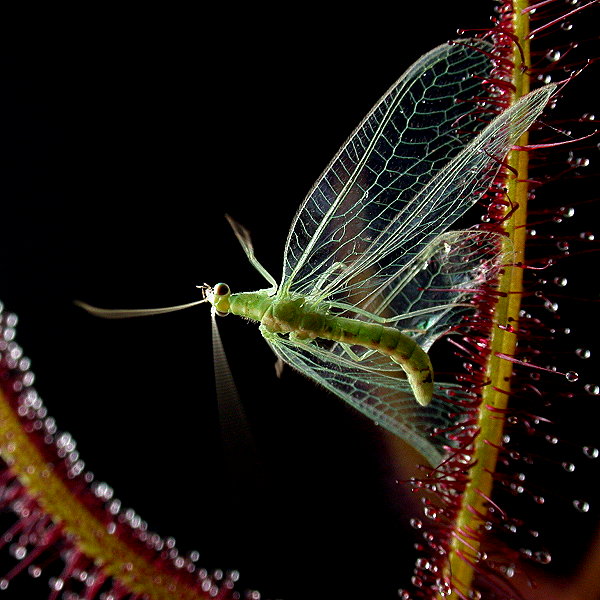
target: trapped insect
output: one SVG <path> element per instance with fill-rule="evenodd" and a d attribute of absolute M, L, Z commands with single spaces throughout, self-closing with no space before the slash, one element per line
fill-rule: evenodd
<path fill-rule="evenodd" d="M 324 386 L 373 420 L 407 441 L 435 465 L 442 460 L 446 439 L 431 435 L 432 428 L 454 424 L 461 413 L 452 400 L 454 385 L 436 383 L 428 353 L 435 340 L 459 323 L 468 307 L 468 296 L 496 274 L 501 265 L 498 235 L 473 229 L 449 231 L 450 226 L 479 199 L 491 184 L 506 154 L 544 109 L 556 86 L 546 86 L 527 95 L 492 120 L 484 121 L 471 100 L 484 94 L 483 80 L 490 75 L 492 46 L 482 40 L 460 40 L 434 48 L 410 67 L 371 110 L 318 179 L 297 212 L 286 240 L 282 279 L 279 284 L 257 260 L 247 230 L 228 219 L 251 264 L 265 277 L 271 287 L 254 292 L 233 293 L 226 283 L 202 286 L 203 298 L 197 302 L 172 308 L 136 311 L 107 311 L 79 303 L 92 313 L 107 317 L 137 316 L 172 311 L 208 301 L 217 315 L 232 313 L 260 322 L 259 330 L 278 358 Z"/>

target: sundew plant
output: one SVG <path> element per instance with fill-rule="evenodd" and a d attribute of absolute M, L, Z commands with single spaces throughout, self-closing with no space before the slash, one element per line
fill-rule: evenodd
<path fill-rule="evenodd" d="M 434 20 L 466 29 L 438 31 L 418 14 L 403 12 L 401 21 L 375 6 L 345 27 L 336 19 L 292 32 L 288 20 L 261 38 L 253 27 L 222 26 L 223 45 L 197 46 L 198 34 L 177 18 L 172 29 L 158 14 L 130 37 L 113 25 L 72 35 L 62 49 L 56 41 L 7 57 L 5 140 L 6 194 L 2 291 L 0 440 L 5 561 L 0 586 L 4 596 L 77 599 L 164 598 L 536 598 L 590 598 L 598 595 L 594 482 L 599 454 L 593 429 L 598 415 L 591 313 L 598 295 L 593 214 L 598 152 L 591 95 L 597 34 L 585 24 L 598 18 L 597 2 L 549 2 L 532 5 L 504 2 L 489 6 L 492 22 L 437 8 Z M 223 392 L 223 358 L 217 367 L 216 405 L 206 313 L 235 313 L 257 322 L 274 355 L 249 323 L 218 319 L 240 393 Z M 208 305 L 187 312 L 114 322 L 92 318 L 72 301 L 131 308 L 173 305 L 178 302 Z M 207 57 L 236 48 L 236 64 Z M 399 46 L 413 25 L 420 41 Z M 257 14 L 235 16 L 247 26 Z"/>

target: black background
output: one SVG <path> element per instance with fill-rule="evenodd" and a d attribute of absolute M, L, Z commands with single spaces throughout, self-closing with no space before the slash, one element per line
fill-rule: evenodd
<path fill-rule="evenodd" d="M 472 1 L 438 6 L 404 4 L 401 13 L 375 3 L 325 16 L 321 11 L 231 6 L 206 14 L 178 9 L 111 10 L 54 16 L 41 26 L 24 21 L 2 55 L 2 246 L 0 296 L 7 308 L 19 314 L 18 340 L 33 363 L 37 388 L 59 427 L 73 434 L 87 466 L 161 535 L 174 535 L 181 550 L 198 549 L 203 566 L 240 569 L 243 584 L 273 598 L 392 598 L 409 580 L 413 566 L 412 497 L 394 481 L 402 476 L 388 458 L 389 436 L 289 369 L 276 380 L 272 354 L 254 326 L 232 317 L 218 321 L 225 348 L 263 460 L 263 478 L 242 494 L 232 494 L 224 474 L 218 440 L 208 307 L 147 319 L 108 321 L 95 319 L 73 305 L 76 298 L 101 307 L 130 308 L 164 306 L 197 300 L 196 284 L 227 281 L 236 292 L 266 285 L 248 263 L 223 216 L 226 211 L 251 231 L 258 258 L 278 280 L 287 229 L 305 193 L 353 128 L 387 88 L 421 54 L 456 35 L 457 28 L 486 28 L 492 4 Z"/>

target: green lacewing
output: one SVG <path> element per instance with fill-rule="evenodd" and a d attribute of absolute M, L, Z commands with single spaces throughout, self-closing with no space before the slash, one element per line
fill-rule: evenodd
<path fill-rule="evenodd" d="M 490 120 L 472 101 L 486 96 L 485 81 L 490 75 L 492 46 L 483 40 L 469 39 L 441 45 L 420 58 L 396 81 L 353 132 L 308 193 L 295 216 L 285 245 L 282 280 L 278 283 L 257 260 L 247 231 L 233 220 L 228 219 L 249 260 L 271 286 L 258 292 L 232 293 L 228 285 L 202 286 L 203 300 L 171 308 L 136 311 L 107 311 L 80 304 L 95 314 L 111 317 L 136 316 L 171 311 L 209 301 L 215 314 L 234 313 L 259 322 L 261 333 L 281 363 L 292 366 L 416 448 L 434 465 L 443 460 L 447 439 L 431 434 L 435 428 L 444 429 L 456 423 L 461 412 L 451 400 L 457 385 L 436 382 L 427 352 L 435 341 L 459 323 L 469 307 L 468 297 L 500 269 L 499 235 L 475 229 L 453 230 L 449 228 L 489 189 L 508 151 L 533 124 L 546 105 L 556 86 L 547 86 L 530 93 Z"/>

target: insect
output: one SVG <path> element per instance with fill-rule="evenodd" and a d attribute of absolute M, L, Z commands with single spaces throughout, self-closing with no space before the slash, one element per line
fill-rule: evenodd
<path fill-rule="evenodd" d="M 371 110 L 318 179 L 297 212 L 287 238 L 281 282 L 277 282 L 257 260 L 248 232 L 233 220 L 228 219 L 251 264 L 266 278 L 271 287 L 253 292 L 233 293 L 226 283 L 202 287 L 203 299 L 188 305 L 145 311 L 106 311 L 81 304 L 96 315 L 119 317 L 164 312 L 208 302 L 218 316 L 231 313 L 259 322 L 259 330 L 280 361 L 286 363 L 327 388 L 374 421 L 406 440 L 435 465 L 442 460 L 447 439 L 432 434 L 433 429 L 448 427 L 460 418 L 460 410 L 452 399 L 456 385 L 436 383 L 428 353 L 433 343 L 461 320 L 471 294 L 500 269 L 499 235 L 473 229 L 449 231 L 450 226 L 480 198 L 490 185 L 508 151 L 540 115 L 555 87 L 547 86 L 528 94 L 508 109 L 487 122 L 476 112 L 472 97 L 484 97 L 483 79 L 489 76 L 491 45 L 482 40 L 461 40 L 434 48 L 412 65 Z"/>

